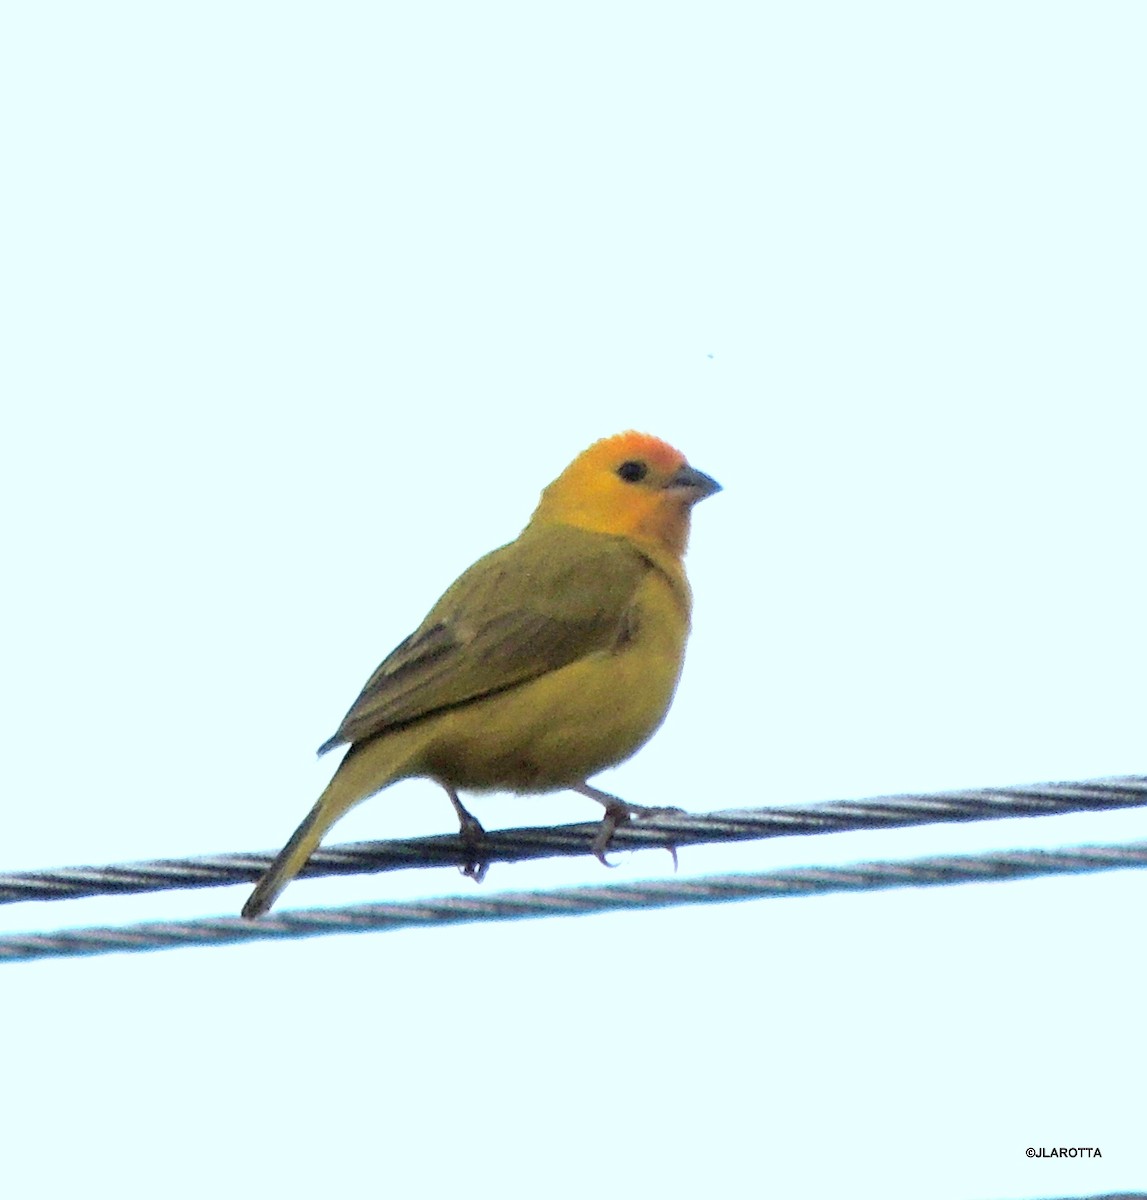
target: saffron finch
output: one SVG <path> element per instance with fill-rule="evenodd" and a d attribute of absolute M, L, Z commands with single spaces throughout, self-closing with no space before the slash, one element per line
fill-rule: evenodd
<path fill-rule="evenodd" d="M 586 778 L 629 757 L 653 735 L 667 713 L 679 678 L 690 621 L 691 595 L 682 565 L 693 504 L 721 490 L 715 480 L 688 465 L 682 454 L 654 436 L 629 432 L 595 442 L 546 488 L 528 525 L 517 539 L 478 560 L 448 589 L 419 627 L 380 664 L 320 754 L 345 743 L 350 747 L 325 791 L 256 886 L 241 912 L 249 919 L 266 913 L 333 824 L 353 806 L 399 779 L 428 776 L 446 789 L 469 847 L 482 838 L 482 828 L 460 803 L 458 789 L 532 793 L 571 788 L 604 804 L 607 811 L 593 849 L 602 860 L 615 826 L 641 810 L 589 785 Z M 474 862 L 467 873 L 481 876 Z"/>

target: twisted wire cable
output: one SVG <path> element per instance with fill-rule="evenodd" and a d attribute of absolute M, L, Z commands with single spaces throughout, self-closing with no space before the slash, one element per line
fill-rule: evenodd
<path fill-rule="evenodd" d="M 698 814 L 668 810 L 617 829 L 610 847 L 616 851 L 736 842 L 776 837 L 1087 812 L 1147 806 L 1147 776 L 1126 776 L 1077 782 L 1047 783 L 882 797 L 861 801 L 835 801 L 806 806 L 736 809 Z M 259 878 L 274 857 L 274 852 L 232 854 L 0 874 L 0 904 L 248 883 Z M 400 869 L 465 865 L 474 852 L 456 835 L 353 843 L 316 851 L 299 877 L 368 873 Z M 491 863 L 589 854 L 600 825 L 596 822 L 488 832 L 483 849 L 484 861 Z"/>
<path fill-rule="evenodd" d="M 524 892 L 445 897 L 324 909 L 289 910 L 254 921 L 231 917 L 154 922 L 109 928 L 79 928 L 52 933 L 0 936 L 0 962 L 300 938 L 337 933 L 355 933 L 489 921 L 505 921 L 823 894 L 1007 880 L 1147 867 L 1147 841 L 1121 845 L 1080 845 L 1054 850 L 1024 850 L 965 856 L 931 857 L 911 860 L 866 862 L 845 866 L 792 868 L 752 874 L 736 874 Z"/>
<path fill-rule="evenodd" d="M 1147 1192 L 1122 1192 L 1083 1196 L 1079 1195 L 1033 1198 L 1033 1200 L 1147 1200 Z"/>

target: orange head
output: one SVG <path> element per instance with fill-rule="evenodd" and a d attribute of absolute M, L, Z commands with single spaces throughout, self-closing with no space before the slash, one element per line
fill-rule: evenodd
<path fill-rule="evenodd" d="M 682 453 L 654 436 L 629 431 L 598 441 L 583 452 L 543 492 L 532 522 L 565 524 L 598 532 L 620 535 L 663 548 L 680 557 L 688 539 L 690 509 L 696 502 L 721 490 L 717 481 L 689 466 Z"/>

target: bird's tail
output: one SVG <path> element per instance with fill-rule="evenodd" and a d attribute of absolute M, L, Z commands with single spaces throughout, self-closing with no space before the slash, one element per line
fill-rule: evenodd
<path fill-rule="evenodd" d="M 384 745 L 389 739 L 378 739 L 352 747 L 321 796 L 259 881 L 241 910 L 243 918 L 253 919 L 267 912 L 283 890 L 300 871 L 330 828 L 357 803 L 407 774 L 407 756 L 399 745 Z"/>
<path fill-rule="evenodd" d="M 241 914 L 243 918 L 253 919 L 266 913 L 289 882 L 298 874 L 335 820 L 342 814 L 324 803 L 325 792 L 307 815 L 259 881 L 244 905 Z"/>

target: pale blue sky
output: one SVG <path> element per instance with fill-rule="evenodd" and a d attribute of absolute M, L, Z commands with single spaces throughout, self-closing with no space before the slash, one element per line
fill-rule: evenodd
<path fill-rule="evenodd" d="M 1141 4 L 106 4 L 8 5 L 0 16 L 4 462 L 3 730 L 1 870 L 278 847 L 330 777 L 314 756 L 376 664 L 470 560 L 518 533 L 544 484 L 594 438 L 636 426 L 672 441 L 727 489 L 697 509 L 690 559 L 696 627 L 676 705 L 660 736 L 601 782 L 634 802 L 716 808 L 1147 771 L 1143 542 L 1147 295 L 1145 10 Z M 1144 873 L 35 964 L 5 970 L 5 1183 L 22 1195 L 737 1196 L 1028 1197 L 1122 1189 L 1145 1181 L 1141 948 L 1147 877 Z M 1146 836 L 1147 817 L 1126 813 L 683 850 L 682 874 Z M 4 930 L 238 911 L 246 888 L 0 910 Z M 451 811 L 432 783 L 408 782 L 363 806 L 338 826 L 335 841 L 451 831 Z M 287 906 L 473 890 L 445 870 L 295 884 Z M 488 827 L 590 819 L 596 807 L 573 796 L 475 801 Z M 494 867 L 487 889 L 603 881 L 594 861 Z M 1027 1145 L 1100 1145 L 1103 1160 L 1032 1163 Z M 623 857 L 608 881 L 664 875 L 663 853 Z"/>

